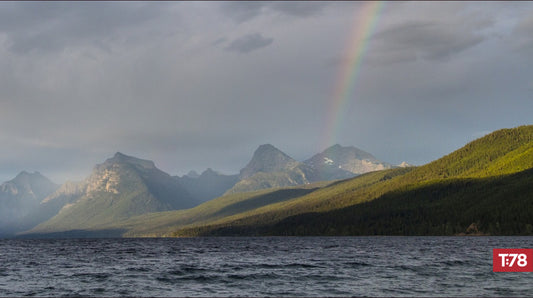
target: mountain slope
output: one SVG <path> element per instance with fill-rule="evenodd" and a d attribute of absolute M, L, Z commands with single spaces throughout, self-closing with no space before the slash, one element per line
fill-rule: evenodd
<path fill-rule="evenodd" d="M 52 206 L 56 208 L 61 207 L 57 215 L 31 230 L 30 233 L 43 233 L 63 231 L 78 229 L 82 230 L 93 229 L 137 215 L 152 212 L 190 208 L 198 203 L 183 188 L 176 180 L 169 175 L 156 168 L 153 162 L 132 157 L 117 152 L 114 157 L 95 167 L 92 174 L 82 183 L 66 185 L 42 203 L 42 209 Z"/>
<path fill-rule="evenodd" d="M 233 187 L 225 193 L 228 194 L 253 191 L 262 189 L 273 188 L 286 187 L 305 184 L 316 181 L 314 170 L 302 163 L 295 160 L 270 144 L 265 144 L 258 147 L 254 153 L 252 158 L 248 164 L 240 171 L 239 180 Z"/>
<path fill-rule="evenodd" d="M 278 235 L 459 235 L 464 234 L 491 235 L 533 235 L 533 189 L 530 184 L 533 179 L 533 170 L 529 169 L 521 172 L 497 177 L 479 178 L 448 179 L 412 188 L 389 193 L 369 202 L 323 213 L 306 213 L 287 218 L 273 225 L 261 225 L 248 229 L 254 233 Z M 236 230 L 216 231 L 209 234 L 234 234 Z"/>
<path fill-rule="evenodd" d="M 185 226 L 195 226 L 199 224 L 205 224 L 227 219 L 248 211 L 262 208 L 269 205 L 290 200 L 315 191 L 326 185 L 327 181 L 304 186 L 292 187 L 280 189 L 265 189 L 251 192 L 230 194 L 212 200 L 190 209 L 146 214 L 130 218 L 117 224 L 106 227 L 110 229 L 122 229 L 128 231 L 123 235 L 128 237 L 137 236 L 167 236 L 180 227 Z"/>
<path fill-rule="evenodd" d="M 246 222 L 249 218 L 254 218 L 259 222 L 276 220 L 277 212 L 281 212 L 281 216 L 285 217 L 300 213 L 301 199 L 319 192 L 316 197 L 322 200 L 322 196 L 331 194 L 327 185 L 339 185 L 347 182 L 328 182 L 324 181 L 311 184 L 279 189 L 267 189 L 251 192 L 230 194 L 210 201 L 191 209 L 147 214 L 131 218 L 116 225 L 105 227 L 111 229 L 121 229 L 126 230 L 125 236 L 166 236 L 175 235 L 176 231 L 184 229 L 188 230 L 193 229 L 195 232 L 188 231 L 178 235 L 193 236 L 198 235 L 196 229 L 206 226 L 233 224 L 233 220 Z M 385 176 L 396 174 L 392 173 L 374 172 L 358 177 L 356 187 L 361 187 L 379 182 Z M 397 169 L 398 172 L 409 170 Z"/>

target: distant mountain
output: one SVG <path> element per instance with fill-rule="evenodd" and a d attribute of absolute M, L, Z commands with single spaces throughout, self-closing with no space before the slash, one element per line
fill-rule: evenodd
<path fill-rule="evenodd" d="M 250 161 L 240 172 L 239 176 L 240 180 L 230 189 L 225 193 L 227 194 L 252 191 L 269 188 L 275 188 L 291 186 L 303 184 L 307 184 L 314 180 L 315 174 L 313 169 L 300 162 L 295 160 L 277 148 L 269 144 L 265 144 L 258 147 L 254 153 Z"/>
<path fill-rule="evenodd" d="M 193 196 L 199 201 L 204 202 L 218 197 L 222 195 L 237 183 L 240 175 L 227 175 L 221 174 L 209 168 L 203 172 L 199 176 L 196 172 L 192 171 L 182 177 L 176 177 L 180 184 Z"/>
<path fill-rule="evenodd" d="M 197 178 L 201 175 L 196 172 L 197 171 L 192 170 L 190 171 L 185 175 L 184 176 L 184 177 L 193 178 Z"/>
<path fill-rule="evenodd" d="M 320 180 L 329 180 L 350 178 L 351 177 L 373 171 L 388 169 L 392 168 L 392 165 L 378 160 L 371 154 L 362 150 L 352 146 L 346 147 L 337 144 L 328 148 L 321 153 L 315 155 L 303 163 L 318 171 Z"/>
<path fill-rule="evenodd" d="M 30 173 L 23 171 L 13 179 L 0 185 L 0 198 L 4 199 L 7 197 L 40 202 L 45 197 L 59 187 L 59 186 L 54 183 L 38 172 Z"/>
<path fill-rule="evenodd" d="M 13 179 L 0 185 L 0 234 L 10 233 L 22 229 L 27 228 L 27 225 L 23 219 L 37 209 L 41 201 L 47 196 L 54 192 L 59 186 L 54 183 L 38 172 L 30 173 L 23 171 Z"/>
<path fill-rule="evenodd" d="M 119 153 L 115 153 L 114 157 L 95 167 L 91 175 L 82 182 L 65 184 L 56 192 L 44 200 L 41 208 L 52 213 L 56 210 L 58 214 L 31 230 L 30 233 L 45 233 L 80 229 L 81 230 L 88 230 L 107 225 L 113 222 L 126 219 L 132 216 L 153 212 L 182 209 L 193 207 L 199 203 L 180 184 L 176 179 L 155 167 L 152 161 L 139 159 Z"/>
<path fill-rule="evenodd" d="M 254 153 L 250 162 L 241 170 L 239 175 L 240 181 L 225 194 L 240 192 L 253 191 L 261 189 L 285 187 L 306 184 L 321 181 L 326 181 L 351 178 L 357 175 L 369 172 L 374 171 L 392 168 L 393 166 L 387 163 L 379 161 L 369 153 L 354 147 L 345 147 L 338 145 L 333 146 L 303 162 L 298 162 L 286 154 L 270 144 L 260 145 Z"/>

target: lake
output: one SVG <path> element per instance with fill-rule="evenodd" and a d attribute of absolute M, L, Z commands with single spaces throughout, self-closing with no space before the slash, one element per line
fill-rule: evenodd
<path fill-rule="evenodd" d="M 492 248 L 533 248 L 533 237 L 232 237 L 210 238 L 134 239 L 0 239 L 0 296 L 160 296 L 194 296 L 198 297 L 213 296 L 286 296 L 463 296 L 532 296 L 533 273 L 493 273 L 492 268 Z"/>

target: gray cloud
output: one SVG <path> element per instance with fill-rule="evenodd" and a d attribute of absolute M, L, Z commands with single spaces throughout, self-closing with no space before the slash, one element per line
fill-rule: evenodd
<path fill-rule="evenodd" d="M 512 35 L 513 38 L 511 42 L 514 44 L 516 49 L 520 52 L 528 56 L 532 56 L 533 50 L 533 34 L 532 36 L 533 28 L 533 11 L 529 11 L 518 23 L 513 30 Z"/>
<path fill-rule="evenodd" d="M 246 22 L 263 14 L 269 14 L 274 13 L 294 17 L 308 17 L 318 15 L 328 6 L 333 4 L 331 2 L 325 1 L 320 2 L 310 1 L 276 1 L 272 2 L 262 1 L 236 1 L 232 2 L 225 2 L 221 4 L 221 9 L 223 13 L 238 23 Z"/>
<path fill-rule="evenodd" d="M 266 5 L 266 2 L 258 1 L 233 1 L 231 2 L 223 2 L 221 5 L 222 12 L 235 21 L 239 23 L 247 21 L 256 17 L 261 14 L 264 9 Z"/>
<path fill-rule="evenodd" d="M 301 1 L 276 1 L 271 4 L 271 8 L 274 10 L 282 13 L 288 15 L 300 17 L 305 17 L 314 16 L 320 14 L 326 6 L 331 3 L 325 2 Z"/>
<path fill-rule="evenodd" d="M 394 163 L 405 161 L 416 164 L 427 162 L 458 148 L 478 132 L 530 123 L 532 70 L 530 13 L 533 9 L 532 2 L 513 2 L 511 6 L 494 2 L 387 2 L 376 25 L 376 35 L 371 39 L 359 65 L 342 111 L 334 110 L 335 92 L 350 66 L 344 57 L 350 45 L 355 18 L 366 3 L 338 2 L 162 2 L 0 2 L 0 181 L 9 180 L 22 170 L 38 171 L 58 182 L 85 177 L 94 165 L 113 155 L 117 151 L 152 160 L 170 174 L 184 174 L 193 168 L 199 172 L 208 167 L 235 174 L 249 159 L 258 144 L 271 143 L 298 159 L 307 158 L 335 142 L 364 148 L 382 160 Z M 229 51 L 254 55 L 233 55 Z"/>
<path fill-rule="evenodd" d="M 391 61 L 407 61 L 415 59 L 440 60 L 449 58 L 453 55 L 461 52 L 482 42 L 484 37 L 470 30 L 465 31 L 461 24 L 441 24 L 434 22 L 422 22 L 410 21 L 387 29 L 375 35 L 373 42 L 379 43 L 382 51 L 385 51 L 387 56 L 392 53 Z"/>
<path fill-rule="evenodd" d="M 144 33 L 140 29 L 136 33 L 125 31 L 133 26 L 140 27 L 148 21 L 163 15 L 168 5 L 162 4 L 131 3 L 129 4 L 117 2 L 96 3 L 86 2 L 77 3 L 61 2 L 48 3 L 42 2 L 29 3 L 22 2 L 18 3 L 0 3 L 0 32 L 7 34 L 11 50 L 16 53 L 24 53 L 34 50 L 47 52 L 61 50 L 67 46 L 76 46 L 87 43 L 101 47 L 110 40 L 130 37 L 131 34 Z"/>
<path fill-rule="evenodd" d="M 224 49 L 231 51 L 242 53 L 248 53 L 255 50 L 268 46 L 272 44 L 274 40 L 273 38 L 267 38 L 263 37 L 261 33 L 249 34 L 234 40 Z"/>

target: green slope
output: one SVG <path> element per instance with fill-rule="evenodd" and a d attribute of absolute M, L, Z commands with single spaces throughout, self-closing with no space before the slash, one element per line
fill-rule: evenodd
<path fill-rule="evenodd" d="M 440 159 L 419 168 L 416 172 L 412 173 L 413 179 L 418 181 L 438 178 L 463 177 L 470 177 L 479 178 L 509 174 L 519 172 L 533 167 L 533 126 L 521 126 L 516 128 L 498 130 L 486 136 L 471 142 L 462 148 Z"/>
<path fill-rule="evenodd" d="M 482 178 L 449 179 L 423 185 L 407 190 L 391 191 L 372 201 L 326 212 L 314 212 L 295 215 L 274 223 L 256 222 L 248 220 L 245 224 L 234 223 L 230 225 L 205 227 L 201 229 L 182 231 L 197 235 L 278 235 L 291 236 L 314 235 L 454 235 L 467 233 L 490 235 L 533 235 L 533 189 L 530 184 L 533 179 L 533 169 L 505 176 Z"/>
<path fill-rule="evenodd" d="M 533 202 L 533 195 L 529 189 L 530 171 L 523 171 L 533 168 L 533 126 L 524 126 L 516 128 L 500 130 L 468 144 L 464 147 L 440 159 L 421 167 L 412 169 L 396 169 L 371 173 L 318 190 L 299 198 L 250 211 L 207 225 L 179 229 L 173 235 L 180 236 L 223 234 L 370 234 L 452 234 L 464 231 L 473 223 L 478 223 L 478 228 L 487 233 L 498 234 L 517 234 L 528 233 L 532 222 L 530 217 L 513 218 L 513 212 L 520 210 L 530 215 Z M 412 203 L 409 213 L 404 214 L 405 220 L 394 223 L 392 213 L 397 212 Z M 381 228 L 373 230 L 369 227 L 378 222 L 401 226 L 398 230 Z M 433 228 L 418 229 L 428 225 L 426 220 L 434 216 L 440 218 Z M 422 209 L 429 210 L 424 217 L 413 216 L 413 209 Z M 328 222 L 334 222 L 341 218 L 350 218 L 342 223 L 332 225 L 332 229 L 324 229 Z M 443 223 L 446 212 L 460 214 Z M 355 228 L 350 230 L 357 220 L 368 225 L 359 226 L 359 233 Z M 476 213 L 472 211 L 469 217 L 467 202 L 471 202 Z M 416 200 L 411 198 L 425 198 L 432 201 Z M 513 228 L 502 228 L 502 225 L 514 225 Z M 402 226 L 409 226 L 412 230 L 406 231 Z M 360 204 L 375 200 L 376 202 Z M 507 209 L 502 205 L 510 205 Z"/>

